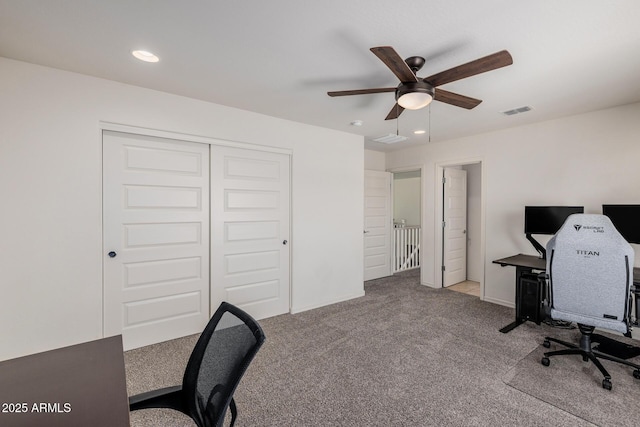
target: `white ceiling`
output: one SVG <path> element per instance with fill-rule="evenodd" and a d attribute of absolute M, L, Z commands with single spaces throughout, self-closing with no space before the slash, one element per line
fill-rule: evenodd
<path fill-rule="evenodd" d="M 483 132 L 640 101 L 640 2 L 635 0 L 548 0 L 526 1 L 502 0 L 348 0 L 303 1 L 299 0 L 0 0 L 0 56 L 67 70 L 226 105 L 286 119 L 363 135 L 367 148 L 386 151 Z M 398 81 L 388 68 L 368 50 L 371 46 L 392 45 L 402 57 L 423 56 L 428 60 L 418 76 L 426 76 L 504 49 L 512 54 L 514 65 L 441 86 L 448 90 L 485 101 L 473 110 L 467 110 L 436 102 L 423 110 L 403 112 L 398 121 L 383 120 L 394 104 L 394 93 L 328 98 L 327 91 L 397 86 Z M 158 64 L 143 63 L 130 56 L 133 49 L 148 49 L 162 58 Z M 390 146 L 368 141 L 373 138 L 397 131 L 410 139 Z M 499 112 L 527 105 L 534 110 L 516 116 L 504 116 Z M 349 125 L 353 120 L 363 120 L 361 128 Z M 425 135 L 413 135 L 416 129 L 428 130 Z"/>

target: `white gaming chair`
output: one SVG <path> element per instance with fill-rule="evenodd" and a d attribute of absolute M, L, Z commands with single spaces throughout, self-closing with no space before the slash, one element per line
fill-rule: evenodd
<path fill-rule="evenodd" d="M 574 214 L 569 216 L 561 228 L 546 246 L 547 258 L 547 272 L 549 279 L 549 300 L 552 319 L 577 323 L 582 335 L 579 345 L 569 343 L 550 337 L 545 338 L 543 346 L 549 348 L 552 341 L 568 348 L 545 353 L 541 361 L 544 366 L 549 366 L 550 362 L 549 358 L 553 356 L 572 354 L 582 355 L 584 361 L 591 360 L 604 376 L 601 386 L 611 391 L 611 377 L 598 359 L 604 359 L 627 365 L 634 368 L 633 374 L 634 378 L 640 378 L 640 366 L 623 359 L 591 349 L 592 334 L 595 327 L 608 329 L 629 335 L 630 329 L 631 303 L 630 289 L 633 279 L 634 251 L 615 228 L 608 217 L 602 215 Z"/>

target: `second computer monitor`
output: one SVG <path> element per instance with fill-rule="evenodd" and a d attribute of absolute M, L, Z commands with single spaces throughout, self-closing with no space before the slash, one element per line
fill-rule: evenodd
<path fill-rule="evenodd" d="M 602 208 L 603 215 L 609 216 L 613 224 L 620 233 L 629 243 L 640 244 L 640 205 L 603 205 Z"/>

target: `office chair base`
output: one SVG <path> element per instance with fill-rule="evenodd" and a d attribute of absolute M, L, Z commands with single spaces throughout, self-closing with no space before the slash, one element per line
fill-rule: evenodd
<path fill-rule="evenodd" d="M 169 408 L 179 411 L 188 415 L 188 410 L 181 386 L 173 386 L 147 392 L 129 397 L 129 401 L 130 411 L 154 408 Z"/>
<path fill-rule="evenodd" d="M 603 359 L 626 365 L 634 368 L 633 375 L 635 379 L 640 379 L 640 366 L 623 359 L 593 350 L 590 347 L 591 343 L 588 334 L 586 338 L 584 334 L 580 346 L 551 337 L 546 337 L 542 345 L 546 348 L 550 348 L 552 341 L 566 347 L 566 349 L 553 351 L 544 353 L 544 357 L 540 360 L 542 365 L 548 367 L 550 364 L 550 357 L 564 355 L 581 355 L 584 362 L 592 361 L 603 376 L 602 387 L 608 390 L 612 390 L 611 376 L 598 359 Z M 586 349 L 582 349 L 583 345 Z"/>

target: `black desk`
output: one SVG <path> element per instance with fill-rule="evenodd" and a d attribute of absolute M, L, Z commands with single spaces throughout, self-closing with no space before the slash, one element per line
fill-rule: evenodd
<path fill-rule="evenodd" d="M 501 267 L 510 266 L 516 267 L 516 314 L 515 321 L 500 329 L 500 332 L 507 333 L 527 320 L 520 315 L 521 307 L 519 306 L 520 298 L 519 292 L 521 288 L 517 285 L 524 274 L 530 274 L 534 272 L 544 272 L 546 269 L 546 260 L 542 259 L 537 256 L 519 254 L 505 258 L 496 260 L 492 262 L 503 266 Z M 633 277 L 634 289 L 631 290 L 635 293 L 636 308 L 635 306 L 636 317 L 636 326 L 640 317 L 640 309 L 639 305 L 640 299 L 640 268 L 633 268 Z"/>
<path fill-rule="evenodd" d="M 129 426 L 129 410 L 124 363 L 124 358 L 121 335 L 0 362 L 0 425 L 10 427 L 18 426 L 111 427 Z"/>
<path fill-rule="evenodd" d="M 518 286 L 523 275 L 533 273 L 534 271 L 543 272 L 546 270 L 546 260 L 542 259 L 537 256 L 520 254 L 493 261 L 493 263 L 499 264 L 503 267 L 508 266 L 516 267 L 516 312 L 515 321 L 500 329 L 500 332 L 507 333 L 527 320 L 521 315 L 520 294 L 520 286 Z"/>

